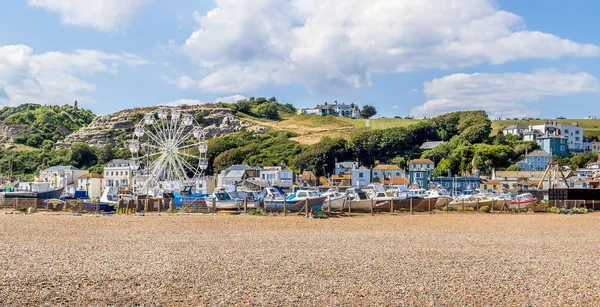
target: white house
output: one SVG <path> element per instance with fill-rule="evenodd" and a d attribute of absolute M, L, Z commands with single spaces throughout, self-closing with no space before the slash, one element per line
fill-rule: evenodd
<path fill-rule="evenodd" d="M 81 191 L 85 190 L 90 198 L 94 199 L 100 197 L 102 193 L 102 186 L 103 176 L 98 174 L 94 174 L 88 173 L 78 178 L 77 190 Z"/>
<path fill-rule="evenodd" d="M 432 171 L 435 167 L 435 166 L 434 162 L 429 159 L 414 159 L 410 161 L 409 160 L 408 166 L 409 164 L 409 171 L 421 170 L 425 170 Z"/>
<path fill-rule="evenodd" d="M 72 184 L 76 183 L 76 180 L 81 176 L 88 173 L 88 171 L 79 169 L 73 166 L 54 166 L 47 169 L 40 171 L 39 179 L 43 182 L 48 182 L 52 188 L 64 188 Z"/>
<path fill-rule="evenodd" d="M 577 152 L 580 151 L 584 151 L 583 138 L 583 128 L 579 127 L 577 123 L 573 123 L 572 125 L 562 124 L 558 124 L 557 128 L 561 136 L 567 137 L 567 144 L 569 151 L 573 151 Z"/>
<path fill-rule="evenodd" d="M 132 188 L 133 184 L 133 180 L 134 162 L 130 160 L 115 159 L 109 162 L 104 169 L 104 181 L 103 187 Z"/>
<path fill-rule="evenodd" d="M 529 127 L 523 124 L 517 123 L 513 124 L 515 125 L 511 125 L 503 129 L 503 134 L 506 135 L 510 134 L 515 135 L 523 134 L 524 131 L 528 130 Z"/>
<path fill-rule="evenodd" d="M 358 162 L 346 161 L 344 162 L 336 162 L 335 164 L 334 171 L 334 175 L 346 174 L 350 174 L 350 171 L 359 167 Z"/>
<path fill-rule="evenodd" d="M 385 165 L 381 164 L 373 168 L 373 178 L 377 178 L 381 179 L 388 178 L 406 178 L 406 176 L 405 171 L 400 168 L 399 166 L 395 165 Z"/>
<path fill-rule="evenodd" d="M 263 167 L 260 171 L 260 177 L 261 181 L 270 183 L 268 185 L 276 185 L 284 187 L 291 187 L 294 183 L 294 172 L 286 166 L 269 166 Z"/>
<path fill-rule="evenodd" d="M 351 182 L 352 186 L 366 186 L 372 182 L 371 177 L 371 170 L 366 168 L 356 168 L 351 170 Z"/>

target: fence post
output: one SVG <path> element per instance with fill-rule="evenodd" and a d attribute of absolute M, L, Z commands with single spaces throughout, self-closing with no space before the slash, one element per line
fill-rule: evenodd
<path fill-rule="evenodd" d="M 247 196 L 244 197 L 243 208 L 245 214 L 247 211 Z"/>
<path fill-rule="evenodd" d="M 79 203 L 79 211 L 80 213 L 83 212 L 83 202 L 80 198 Z"/>
<path fill-rule="evenodd" d="M 287 215 L 287 198 L 284 198 L 283 208 L 283 212 L 284 216 Z"/>
<path fill-rule="evenodd" d="M 351 216 L 351 207 L 352 199 L 349 199 L 348 208 L 348 216 Z"/>
<path fill-rule="evenodd" d="M 332 214 L 331 213 L 331 197 L 329 197 L 328 202 L 329 202 L 328 207 L 328 215 Z"/>
<path fill-rule="evenodd" d="M 476 212 L 479 213 L 479 205 L 480 201 L 478 197 L 476 205 Z"/>
<path fill-rule="evenodd" d="M 410 208 L 410 212 L 412 215 L 413 211 L 413 198 L 410 198 L 410 206 L 409 204 Z"/>
<path fill-rule="evenodd" d="M 390 205 L 390 214 L 393 215 L 394 213 L 394 201 L 393 199 Z"/>
<path fill-rule="evenodd" d="M 213 196 L 212 203 L 212 211 L 215 212 L 217 211 L 216 204 L 216 200 Z"/>
<path fill-rule="evenodd" d="M 428 201 L 428 212 L 431 213 L 431 198 L 429 198 Z"/>
<path fill-rule="evenodd" d="M 371 200 L 370 212 L 373 217 L 374 214 L 374 200 L 372 197 Z"/>
<path fill-rule="evenodd" d="M 465 212 L 464 197 L 462 200 L 462 212 Z"/>
<path fill-rule="evenodd" d="M 309 201 L 307 197 L 305 200 L 305 213 L 307 217 L 309 213 Z"/>
<path fill-rule="evenodd" d="M 494 199 L 492 199 L 492 204 L 491 209 L 490 207 L 492 214 L 494 211 L 494 209 L 496 200 Z"/>
<path fill-rule="evenodd" d="M 14 200 L 14 210 L 17 210 L 18 208 L 18 200 L 16 197 Z"/>

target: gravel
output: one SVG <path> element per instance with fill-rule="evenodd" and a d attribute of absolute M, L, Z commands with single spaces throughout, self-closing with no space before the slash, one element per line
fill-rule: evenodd
<path fill-rule="evenodd" d="M 598 264 L 600 252 L 600 213 L 570 216 L 554 214 L 487 214 L 467 213 L 407 214 L 347 217 L 316 220 L 293 216 L 240 216 L 218 215 L 164 216 L 86 216 L 35 214 L 17 215 L 0 212 L 0 306 L 47 305 L 183 305 L 260 306 L 421 305 L 599 305 L 600 273 Z"/>

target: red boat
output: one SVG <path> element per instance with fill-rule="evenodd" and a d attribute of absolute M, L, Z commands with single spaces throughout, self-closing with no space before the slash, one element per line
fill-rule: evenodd
<path fill-rule="evenodd" d="M 531 193 L 525 193 L 516 196 L 515 200 L 512 200 L 509 205 L 509 208 L 518 208 L 520 209 L 527 208 L 536 204 L 539 200 L 539 199 L 534 197 Z"/>

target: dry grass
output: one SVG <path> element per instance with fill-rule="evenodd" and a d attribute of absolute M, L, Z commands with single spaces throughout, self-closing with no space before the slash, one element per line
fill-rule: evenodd
<path fill-rule="evenodd" d="M 310 220 L 299 217 L 249 216 L 115 216 L 109 217 L 37 215 L 0 215 L 0 305 L 209 305 L 231 306 L 236 305 L 320 306 L 357 305 L 597 305 L 600 300 L 597 256 L 600 252 L 600 214 L 570 216 L 549 214 L 433 214 L 340 218 L 325 220 Z"/>

